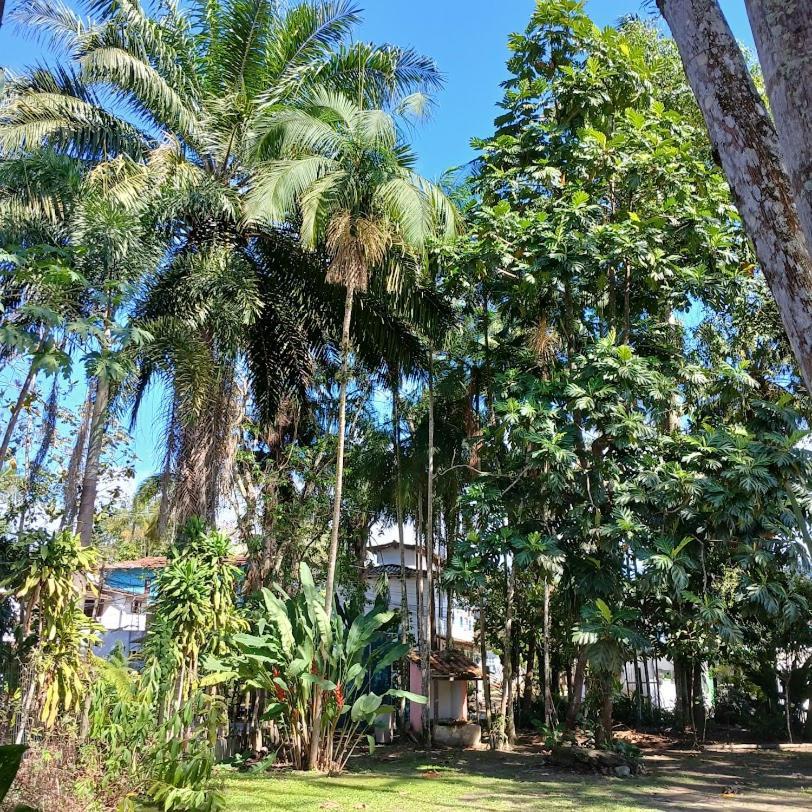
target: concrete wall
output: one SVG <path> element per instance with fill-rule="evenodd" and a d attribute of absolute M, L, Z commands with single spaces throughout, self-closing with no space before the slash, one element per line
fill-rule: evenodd
<path fill-rule="evenodd" d="M 460 721 L 467 721 L 468 717 L 467 701 L 468 687 L 468 681 L 461 679 L 432 679 L 432 718 L 437 722 Z M 410 706 L 410 725 L 413 730 L 418 733 L 422 730 L 422 717 L 423 705 L 412 702 Z M 421 674 L 419 664 L 411 662 L 409 675 L 411 692 L 420 694 L 422 690 Z"/>
<path fill-rule="evenodd" d="M 121 644 L 126 655 L 133 653 L 140 645 L 146 630 L 146 613 L 143 601 L 143 596 L 133 596 L 115 593 L 112 597 L 105 595 L 102 611 L 99 618 L 99 622 L 104 628 L 100 644 L 95 649 L 95 653 L 104 657 L 109 655 L 113 651 L 117 644 Z M 141 601 L 141 607 L 140 611 L 134 611 L 133 600 Z"/>

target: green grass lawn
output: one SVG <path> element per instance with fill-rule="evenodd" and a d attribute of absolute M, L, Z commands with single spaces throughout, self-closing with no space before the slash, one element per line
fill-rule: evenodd
<path fill-rule="evenodd" d="M 421 812 L 425 810 L 474 810 L 478 811 L 583 809 L 608 811 L 639 810 L 729 809 L 738 812 L 776 812 L 780 809 L 812 810 L 812 754 L 763 753 L 694 755 L 669 751 L 650 759 L 650 774 L 640 778 L 625 779 L 578 775 L 546 767 L 538 753 L 440 752 L 429 757 L 420 753 L 381 753 L 358 763 L 352 770 L 337 778 L 278 770 L 262 776 L 228 773 L 225 780 L 228 809 L 246 811 L 367 810 L 371 812 Z"/>

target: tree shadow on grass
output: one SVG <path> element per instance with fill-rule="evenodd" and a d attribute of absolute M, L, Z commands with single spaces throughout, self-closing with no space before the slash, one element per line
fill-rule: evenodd
<path fill-rule="evenodd" d="M 410 751 L 380 751 L 374 758 L 358 759 L 350 772 L 335 778 L 298 775 L 295 779 L 272 780 L 249 793 L 245 803 L 229 808 L 249 811 L 273 808 L 287 812 L 315 809 L 358 809 L 407 811 L 428 809 L 497 812 L 506 810 L 587 809 L 695 810 L 728 809 L 740 812 L 776 812 L 780 809 L 812 809 L 812 794 L 803 792 L 804 785 L 812 785 L 812 753 L 693 753 L 681 751 L 661 751 L 647 760 L 651 774 L 638 778 L 622 779 L 568 772 L 545 766 L 542 753 L 526 749 L 509 753 L 439 750 L 429 753 Z M 730 798 L 722 794 L 732 789 Z"/>

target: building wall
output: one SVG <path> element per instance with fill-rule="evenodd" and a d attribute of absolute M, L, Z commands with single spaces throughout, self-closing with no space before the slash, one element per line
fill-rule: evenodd
<path fill-rule="evenodd" d="M 112 596 L 105 596 L 99 620 L 104 629 L 101 639 L 101 643 L 95 649 L 96 654 L 103 657 L 109 656 L 118 644 L 122 645 L 126 656 L 135 652 L 141 644 L 146 628 L 146 614 L 143 597 L 117 594 Z M 133 601 L 141 601 L 141 609 L 135 609 L 133 605 Z"/>
<path fill-rule="evenodd" d="M 473 646 L 475 642 L 475 615 L 468 609 L 454 601 L 452 607 L 452 636 L 455 641 Z M 417 593 L 417 578 L 407 578 L 407 600 L 411 633 L 416 639 L 418 630 Z M 447 603 L 445 594 L 435 597 L 435 613 L 437 634 L 441 637 L 446 637 L 446 621 Z M 389 598 L 388 607 L 399 612 L 401 606 L 401 582 L 397 577 L 388 579 Z M 371 576 L 368 580 L 366 595 L 368 603 L 374 602 L 379 579 Z M 427 591 L 426 578 L 424 580 L 424 595 Z"/>
<path fill-rule="evenodd" d="M 673 665 L 669 660 L 657 659 L 655 668 L 655 660 L 648 660 L 649 681 L 646 681 L 644 668 L 642 662 L 638 661 L 638 667 L 640 671 L 642 692 L 643 696 L 650 699 L 653 706 L 668 710 L 673 710 L 676 704 L 676 689 L 674 681 Z M 636 679 L 634 661 L 625 663 L 621 677 L 621 686 L 625 694 L 632 696 L 635 692 L 637 684 Z"/>

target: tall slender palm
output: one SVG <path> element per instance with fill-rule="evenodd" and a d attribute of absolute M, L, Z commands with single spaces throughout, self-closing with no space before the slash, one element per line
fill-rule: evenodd
<path fill-rule="evenodd" d="M 457 227 L 456 212 L 438 187 L 414 173 L 411 155 L 399 140 L 394 118 L 384 110 L 367 108 L 339 93 L 319 89 L 295 107 L 271 108 L 257 119 L 255 134 L 258 157 L 269 156 L 248 199 L 248 211 L 253 221 L 266 225 L 300 218 L 300 236 L 305 246 L 327 252 L 326 280 L 346 288 L 341 339 L 341 360 L 336 481 L 327 575 L 325 608 L 328 615 L 332 612 L 343 476 L 346 400 L 350 355 L 350 331 L 355 293 L 368 290 L 371 273 L 382 268 L 390 253 L 420 254 L 430 236 L 453 236 Z"/>
<path fill-rule="evenodd" d="M 258 282 L 267 273 L 255 249 L 257 241 L 277 241 L 279 232 L 247 229 L 242 204 L 262 169 L 249 148 L 248 135 L 257 110 L 289 102 L 314 87 L 363 87 L 366 102 L 387 106 L 410 94 L 435 89 L 441 81 L 433 62 L 408 49 L 346 41 L 359 16 L 357 7 L 346 0 L 312 0 L 290 5 L 258 0 L 215 0 L 163 5 L 158 15 L 149 15 L 138 0 L 99 0 L 88 5 L 94 21 L 84 21 L 64 5 L 34 0 L 16 14 L 35 34 L 49 38 L 68 55 L 66 64 L 51 71 L 38 68 L 10 83 L 8 98 L 0 111 L 0 150 L 9 156 L 45 143 L 57 151 L 112 165 L 110 193 L 118 202 L 148 201 L 154 221 L 173 247 L 146 282 L 141 311 L 149 315 L 161 364 L 154 357 L 142 366 L 141 393 L 156 372 L 163 372 L 172 398 L 166 456 L 173 466 L 180 519 L 191 511 L 212 515 L 238 406 L 237 366 L 243 345 L 235 332 L 279 311 L 257 296 Z M 291 372 L 301 368 L 297 336 L 287 332 L 274 353 L 265 353 L 270 367 L 263 379 L 271 408 L 286 397 Z M 178 308 L 167 306 L 166 290 L 191 289 L 196 312 L 187 307 L 181 331 Z M 226 311 L 239 319 L 209 319 L 235 290 L 240 294 Z M 275 325 L 277 334 L 291 322 Z"/>
<path fill-rule="evenodd" d="M 300 219 L 300 237 L 305 246 L 327 252 L 326 281 L 346 288 L 341 339 L 341 360 L 336 462 L 336 476 L 326 582 L 325 609 L 328 619 L 332 613 L 342 497 L 347 393 L 350 357 L 350 332 L 355 294 L 368 290 L 371 275 L 382 268 L 391 254 L 419 255 L 432 235 L 449 236 L 456 232 L 457 220 L 454 209 L 439 189 L 413 172 L 411 153 L 400 143 L 394 118 L 383 109 L 369 108 L 338 93 L 320 88 L 294 107 L 271 107 L 258 117 L 255 134 L 257 156 L 268 158 L 247 203 L 252 220 L 265 224 Z M 310 768 L 317 767 L 320 747 L 320 692 L 314 694 L 313 732 L 311 737 Z"/>

